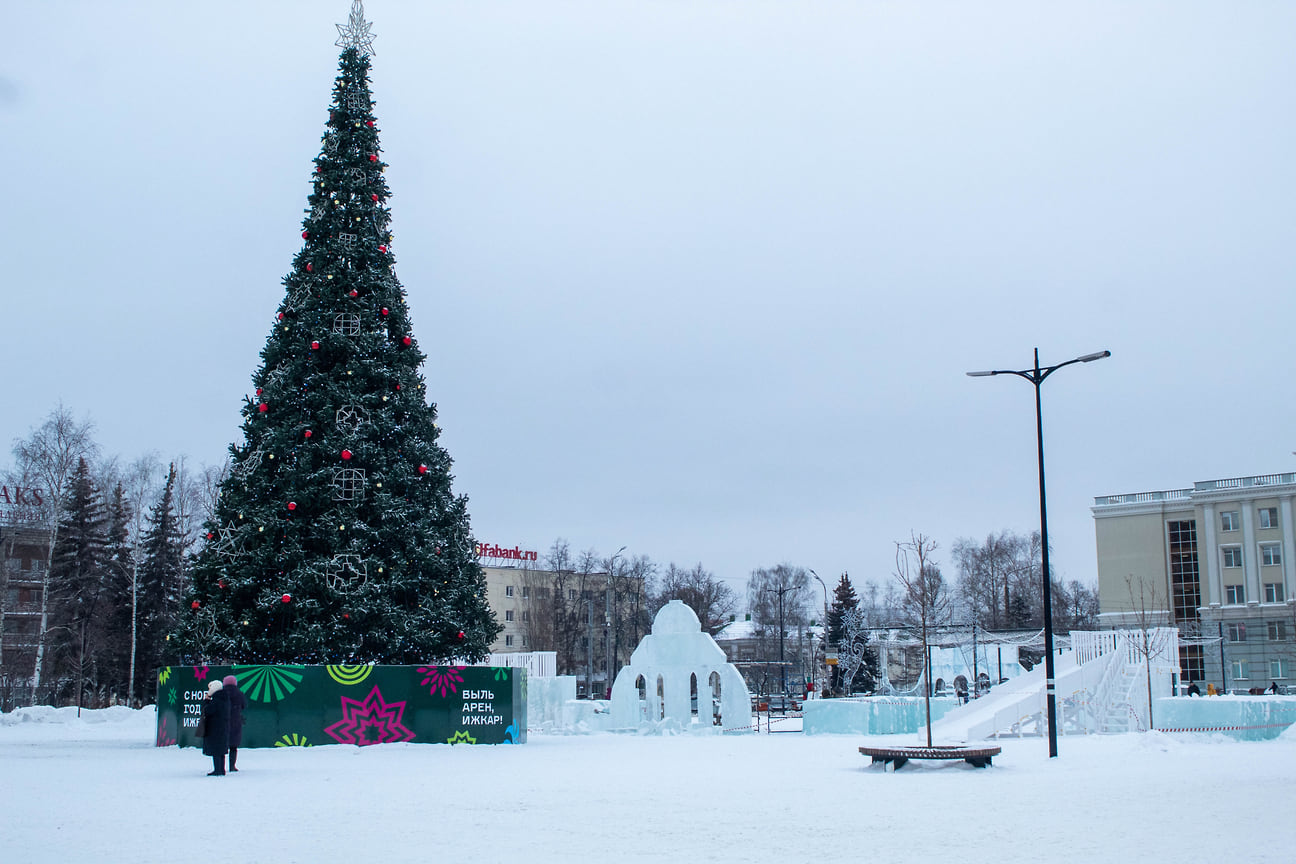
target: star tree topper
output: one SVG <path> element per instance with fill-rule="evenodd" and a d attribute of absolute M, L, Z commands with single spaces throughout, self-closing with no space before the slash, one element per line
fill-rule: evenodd
<path fill-rule="evenodd" d="M 353 0 L 347 25 L 335 25 L 339 31 L 339 38 L 335 45 L 344 49 L 354 48 L 361 54 L 371 55 L 375 53 L 372 46 L 375 36 L 370 31 L 371 23 L 364 20 L 364 13 L 362 0 Z"/>

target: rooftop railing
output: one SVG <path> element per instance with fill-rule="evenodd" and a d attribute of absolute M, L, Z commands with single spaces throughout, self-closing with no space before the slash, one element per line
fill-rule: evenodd
<path fill-rule="evenodd" d="M 1194 493 L 1296 484 L 1296 473 L 1280 473 L 1276 474 L 1260 475 L 1195 482 L 1193 488 L 1121 494 L 1095 497 L 1094 502 L 1096 507 L 1130 504 L 1149 503 L 1190 499 Z"/>

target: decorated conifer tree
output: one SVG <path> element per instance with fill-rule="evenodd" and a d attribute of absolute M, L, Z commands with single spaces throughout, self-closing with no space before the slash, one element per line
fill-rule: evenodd
<path fill-rule="evenodd" d="M 413 332 L 402 286 L 395 275 L 387 188 L 368 78 L 372 38 L 359 1 L 355 0 L 348 25 L 339 25 L 342 52 L 322 148 L 315 165 L 300 249 L 284 282 L 286 290 L 253 378 L 255 393 L 243 405 L 243 443 L 231 446 L 231 467 L 193 567 L 192 588 L 175 641 L 177 657 L 229 660 L 242 663 L 416 663 L 448 658 L 481 659 L 500 630 L 486 599 L 484 575 L 476 558 L 465 498 L 452 494 L 449 456 L 437 442 L 439 432 L 420 369 L 425 359 Z"/>

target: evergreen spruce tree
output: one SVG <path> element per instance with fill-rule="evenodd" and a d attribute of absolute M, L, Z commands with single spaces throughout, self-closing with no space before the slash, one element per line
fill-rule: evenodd
<path fill-rule="evenodd" d="M 72 695 L 78 707 L 83 704 L 84 691 L 97 689 L 96 658 L 101 648 L 106 630 L 101 602 L 105 595 L 107 523 L 98 491 L 91 478 L 87 461 L 81 457 L 69 480 L 68 491 L 62 503 L 62 512 L 50 575 L 52 612 L 51 642 L 61 674 L 77 683 Z"/>
<path fill-rule="evenodd" d="M 133 627 L 132 576 L 135 564 L 134 550 L 130 542 L 130 525 L 132 510 L 121 482 L 115 485 L 107 504 L 106 568 L 105 572 L 106 634 L 103 659 L 101 663 L 101 678 L 109 691 L 116 694 L 123 701 L 127 699 L 132 644 L 134 638 Z"/>
<path fill-rule="evenodd" d="M 176 467 L 171 463 L 167 480 L 157 504 L 150 509 L 139 552 L 141 559 L 138 574 L 136 613 L 137 627 L 137 660 L 135 671 L 137 679 L 133 691 L 146 700 L 156 687 L 156 669 L 167 663 L 175 653 L 168 645 L 168 636 L 180 620 L 180 603 L 186 589 L 186 568 L 183 539 L 175 506 Z"/>
<path fill-rule="evenodd" d="M 848 575 L 844 572 L 833 592 L 834 599 L 829 611 L 827 628 L 828 650 L 837 650 L 840 659 L 853 650 L 862 652 L 863 660 L 850 684 L 850 690 L 867 692 L 875 689 L 878 672 L 878 660 L 876 650 L 868 643 L 868 631 L 858 632 L 852 644 L 848 645 L 845 621 L 847 614 L 858 610 L 859 601 Z M 830 685 L 835 692 L 842 691 L 842 664 L 833 667 Z M 839 695 L 851 695 L 846 691 Z"/>
<path fill-rule="evenodd" d="M 827 615 L 827 651 L 836 651 L 844 647 L 845 629 L 843 621 L 845 614 L 858 608 L 858 599 L 848 575 L 844 572 L 833 592 L 833 602 Z M 830 685 L 833 691 L 837 692 L 839 688 L 841 671 L 839 666 L 833 666 Z"/>
<path fill-rule="evenodd" d="M 452 493 L 449 455 L 438 443 L 435 405 L 428 403 L 421 367 L 425 359 L 413 334 L 403 289 L 395 274 L 387 187 L 369 83 L 369 27 L 357 0 L 338 44 L 344 48 L 302 231 L 303 245 L 284 281 L 286 291 L 253 377 L 256 395 L 243 405 L 243 443 L 231 446 L 231 471 L 221 485 L 215 513 L 193 567 L 193 586 L 177 636 L 185 656 L 243 662 L 414 663 L 446 658 L 481 659 L 501 628 L 487 604 L 484 575 L 476 558 L 465 498 Z"/>

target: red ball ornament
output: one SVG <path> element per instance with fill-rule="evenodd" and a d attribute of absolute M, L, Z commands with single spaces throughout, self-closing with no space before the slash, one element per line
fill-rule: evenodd
<path fill-rule="evenodd" d="M 395 385 L 395 389 L 399 391 L 400 390 L 402 389 L 402 385 L 398 383 L 398 384 Z"/>
<path fill-rule="evenodd" d="M 309 236 L 309 231 L 303 231 L 301 235 L 303 239 L 307 239 Z"/>
<path fill-rule="evenodd" d="M 406 336 L 402 338 L 402 344 L 407 347 L 412 344 L 412 340 L 410 336 Z"/>
<path fill-rule="evenodd" d="M 292 598 L 290 594 L 284 593 L 281 598 L 281 602 L 285 604 L 290 603 Z"/>
<path fill-rule="evenodd" d="M 427 473 L 427 466 L 424 464 L 420 464 L 417 469 L 419 474 L 422 475 Z"/>
<path fill-rule="evenodd" d="M 287 505 L 287 509 L 294 512 L 297 507 L 296 502 L 290 501 Z"/>
<path fill-rule="evenodd" d="M 373 128 L 375 124 L 374 125 L 374 121 L 370 120 L 366 122 L 368 127 Z"/>
<path fill-rule="evenodd" d="M 321 344 L 317 341 L 312 341 L 311 346 L 311 350 L 318 350 Z"/>
<path fill-rule="evenodd" d="M 255 392 L 258 397 L 262 394 L 263 390 L 262 388 L 257 388 Z"/>
<path fill-rule="evenodd" d="M 212 532 L 207 532 L 206 537 L 206 539 L 210 540 L 214 539 L 215 534 Z"/>
<path fill-rule="evenodd" d="M 386 253 L 387 251 L 387 246 L 385 245 L 380 245 L 379 244 L 378 249 L 381 253 Z"/>
<path fill-rule="evenodd" d="M 313 266 L 312 264 L 308 262 L 305 267 L 306 271 L 309 272 L 313 272 Z"/>
<path fill-rule="evenodd" d="M 196 600 L 191 603 L 191 609 L 199 609 L 201 605 L 199 601 Z"/>
<path fill-rule="evenodd" d="M 283 312 L 279 312 L 281 313 L 278 313 L 277 318 L 279 320 L 283 320 L 285 316 Z"/>
<path fill-rule="evenodd" d="M 345 618 L 343 619 L 349 619 L 350 618 L 349 613 L 344 613 L 343 617 Z"/>
<path fill-rule="evenodd" d="M 374 162 L 378 161 L 378 158 L 376 154 L 370 154 L 369 161 Z"/>
<path fill-rule="evenodd" d="M 389 315 L 389 310 L 386 306 L 381 309 L 381 315 L 385 317 Z"/>
<path fill-rule="evenodd" d="M 460 630 L 457 635 L 459 640 L 463 640 L 465 638 L 465 634 L 464 631 Z"/>
<path fill-rule="evenodd" d="M 258 405 L 258 411 L 261 413 L 266 413 L 268 410 L 268 403 L 263 402 Z"/>
<path fill-rule="evenodd" d="M 304 431 L 304 437 L 308 439 L 313 436 L 312 435 L 312 430 L 308 429 Z"/>
<path fill-rule="evenodd" d="M 218 587 L 222 589 L 226 588 L 226 584 L 223 580 L 219 580 L 221 581 L 218 581 Z"/>
<path fill-rule="evenodd" d="M 347 296 L 354 297 L 358 296 L 358 290 L 354 289 L 352 289 Z"/>
<path fill-rule="evenodd" d="M 375 193 L 371 193 L 371 199 L 374 203 L 378 201 L 378 195 Z"/>
<path fill-rule="evenodd" d="M 351 460 L 353 453 L 348 449 L 342 450 L 340 455 L 343 460 Z"/>

